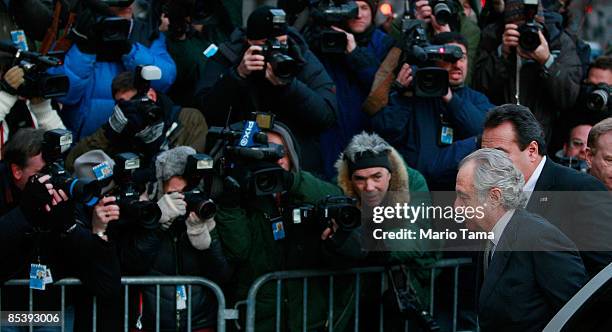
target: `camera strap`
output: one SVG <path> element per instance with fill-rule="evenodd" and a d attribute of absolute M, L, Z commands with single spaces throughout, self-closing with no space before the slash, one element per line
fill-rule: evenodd
<path fill-rule="evenodd" d="M 520 105 L 520 73 L 522 66 L 522 61 L 518 54 L 518 52 L 515 52 L 516 60 L 516 70 L 515 74 L 516 78 L 515 97 L 517 106 L 518 105 Z"/>

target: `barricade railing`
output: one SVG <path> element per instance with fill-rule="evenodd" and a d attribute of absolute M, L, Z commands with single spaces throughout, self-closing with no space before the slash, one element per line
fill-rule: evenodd
<path fill-rule="evenodd" d="M 211 290 L 216 297 L 218 306 L 217 315 L 217 332 L 224 332 L 226 327 L 226 319 L 234 319 L 237 317 L 232 310 L 226 310 L 226 306 L 224 293 L 218 285 L 211 281 L 204 278 L 196 277 L 188 277 L 174 276 L 158 277 L 144 276 L 142 277 L 123 277 L 121 280 L 124 291 L 124 331 L 129 331 L 129 290 L 130 286 L 155 286 L 156 290 L 155 319 L 155 331 L 160 331 L 160 292 L 161 286 L 176 285 L 186 285 L 187 297 L 187 331 L 192 331 L 192 309 L 191 296 L 193 286 L 205 287 Z M 65 332 L 66 292 L 66 287 L 82 285 L 78 279 L 70 278 L 66 278 L 53 283 L 50 287 L 60 287 L 61 305 L 61 330 Z M 93 296 L 92 331 L 97 331 L 97 304 L 96 297 Z M 7 281 L 3 286 L 29 286 L 29 280 L 24 279 Z M 29 288 L 28 310 L 32 313 L 34 304 L 33 297 L 33 290 Z M 0 287 L 0 304 L 2 299 L 2 290 Z M 33 327 L 31 324 L 28 329 L 33 332 Z"/>
<path fill-rule="evenodd" d="M 254 281 L 249 290 L 247 299 L 240 302 L 246 304 L 246 332 L 255 331 L 256 303 L 257 294 L 263 285 L 271 281 L 276 281 L 276 332 L 281 330 L 281 314 L 282 282 L 291 279 L 303 279 L 303 295 L 302 328 L 306 332 L 308 320 L 308 295 L 309 279 L 320 278 L 328 278 L 329 290 L 328 296 L 329 306 L 328 312 L 329 332 L 333 331 L 334 303 L 334 277 L 354 275 L 355 279 L 354 323 L 355 331 L 359 330 L 360 319 L 359 312 L 362 275 L 378 274 L 380 278 L 380 295 L 386 290 L 386 267 L 364 267 L 342 270 L 301 270 L 272 272 L 261 276 Z M 129 290 L 131 286 L 155 286 L 156 290 L 155 317 L 155 331 L 160 331 L 160 296 L 161 286 L 178 285 L 187 285 L 187 331 L 192 331 L 192 286 L 208 288 L 213 292 L 217 300 L 217 332 L 224 332 L 226 328 L 226 320 L 238 320 L 238 310 L 226 308 L 226 302 L 224 293 L 218 285 L 211 281 L 204 278 L 196 277 L 167 276 L 161 277 L 143 276 L 141 277 L 123 277 L 121 281 L 124 292 L 124 331 L 130 331 L 129 306 Z M 472 263 L 470 258 L 443 259 L 425 269 L 431 270 L 429 290 L 430 302 L 429 312 L 434 316 L 435 282 L 436 270 L 445 269 L 453 269 L 452 331 L 456 331 L 458 310 L 458 294 L 459 268 Z M 66 296 L 66 287 L 78 286 L 82 284 L 78 279 L 68 278 L 53 283 L 50 287 L 60 287 L 61 330 L 65 332 Z M 24 279 L 7 281 L 3 287 L 29 286 L 29 280 Z M 97 300 L 93 297 L 92 332 L 97 330 Z M 384 331 L 384 310 L 382 302 L 379 307 L 379 330 Z M 34 307 L 33 290 L 29 288 L 28 309 L 31 313 Z M 3 295 L 0 287 L 0 303 Z M 34 326 L 30 325 L 31 332 Z"/>
<path fill-rule="evenodd" d="M 381 296 L 386 289 L 385 284 L 387 267 L 364 267 L 342 270 L 301 270 L 272 272 L 261 276 L 254 281 L 249 290 L 246 302 L 247 309 L 246 318 L 246 332 L 255 332 L 256 307 L 257 303 L 256 298 L 259 291 L 264 285 L 271 281 L 276 281 L 276 294 L 275 331 L 281 331 L 282 281 L 290 279 L 303 279 L 302 318 L 302 331 L 308 331 L 308 280 L 314 278 L 328 278 L 329 287 L 328 302 L 328 331 L 333 332 L 334 304 L 334 277 L 351 275 L 355 275 L 354 327 L 355 331 L 359 331 L 360 315 L 359 317 L 361 275 L 380 274 L 380 291 Z M 453 305 L 452 332 L 457 331 L 459 267 L 471 264 L 471 258 L 442 259 L 431 266 L 424 268 L 431 270 L 430 287 L 430 313 L 434 316 L 435 282 L 436 270 L 443 269 L 453 269 Z M 379 306 L 379 331 L 384 331 L 384 309 L 382 301 Z"/>

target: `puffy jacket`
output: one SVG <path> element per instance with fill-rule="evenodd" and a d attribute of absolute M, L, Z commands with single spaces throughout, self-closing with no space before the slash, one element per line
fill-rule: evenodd
<path fill-rule="evenodd" d="M 453 190 L 459 162 L 466 156 L 477 148 L 475 136 L 481 134 L 483 130 L 485 114 L 493 106 L 484 95 L 469 88 L 463 87 L 454 90 L 452 99 L 447 105 L 439 98 L 407 97 L 394 92 L 390 97 L 389 105 L 384 108 L 372 117 L 373 130 L 379 134 L 397 149 L 409 165 L 423 174 L 432 190 Z M 454 140 L 452 144 L 447 146 L 438 145 L 441 123 L 441 114 L 454 130 Z"/>
<path fill-rule="evenodd" d="M 60 114 L 65 124 L 73 133 L 73 137 L 76 141 L 91 134 L 107 121 L 113 110 L 114 102 L 111 90 L 111 84 L 114 77 L 124 71 L 133 71 L 137 65 L 154 65 L 160 68 L 162 72 L 162 79 L 152 82 L 152 87 L 159 91 L 165 92 L 175 80 L 176 74 L 175 64 L 166 49 L 166 43 L 164 34 L 160 34 L 147 48 L 141 42 L 134 41 L 130 52 L 122 56 L 121 62 L 96 62 L 96 55 L 81 52 L 76 44 L 71 47 L 65 57 L 63 66 L 49 69 L 49 73 L 68 75 L 70 86 L 67 96 L 56 99 L 64 105 Z M 134 20 L 135 24 L 140 21 Z"/>
<path fill-rule="evenodd" d="M 370 128 L 370 122 L 367 116 L 361 112 L 362 105 L 369 93 L 375 75 L 381 62 L 393 44 L 393 39 L 379 29 L 373 29 L 370 38 L 364 38 L 365 43 L 359 44 L 355 50 L 347 55 L 320 55 L 322 63 L 336 85 L 336 94 L 338 102 L 338 108 L 336 124 L 331 128 L 321 135 L 321 149 L 323 158 L 325 178 L 330 179 L 334 178 L 335 174 L 334 164 L 339 155 L 354 135 Z"/>
<path fill-rule="evenodd" d="M 200 78 L 196 96 L 200 103 L 200 108 L 210 125 L 219 126 L 250 118 L 250 113 L 256 111 L 276 113 L 276 119 L 284 123 L 292 130 L 301 149 L 304 169 L 313 172 L 321 172 L 322 166 L 319 149 L 319 134 L 332 126 L 335 120 L 336 100 L 333 82 L 317 58 L 309 49 L 302 37 L 293 29 L 288 30 L 290 53 L 291 57 L 302 57 L 303 65 L 296 77 L 288 85 L 275 87 L 266 80 L 255 73 L 244 79 L 239 76 L 236 70 L 248 45 L 244 31 L 238 28 L 232 34 L 228 42 L 220 46 L 214 61 L 208 61 L 204 70 L 205 76 Z M 231 108 L 231 117 L 227 123 L 227 118 Z"/>

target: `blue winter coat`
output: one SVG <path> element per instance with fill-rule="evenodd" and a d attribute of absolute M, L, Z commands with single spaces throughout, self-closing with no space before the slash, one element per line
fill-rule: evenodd
<path fill-rule="evenodd" d="M 88 136 L 95 132 L 102 124 L 106 123 L 113 110 L 115 102 L 111 92 L 111 84 L 114 77 L 121 72 L 134 70 L 137 65 L 154 65 L 160 68 L 162 72 L 162 79 L 152 82 L 152 87 L 156 90 L 164 92 L 169 89 L 176 77 L 176 69 L 175 64 L 166 49 L 165 35 L 160 34 L 158 38 L 151 43 L 150 47 L 146 47 L 139 43 L 133 43 L 131 51 L 122 57 L 122 62 L 95 62 L 96 55 L 81 52 L 75 43 L 66 54 L 63 66 L 50 69 L 50 73 L 67 75 L 70 83 L 70 88 L 67 96 L 56 99 L 65 106 L 59 114 L 67 128 L 71 130 L 75 140 Z"/>
<path fill-rule="evenodd" d="M 398 150 L 408 164 L 423 174 L 432 190 L 453 190 L 459 162 L 470 153 L 477 149 L 477 143 L 476 136 L 481 134 L 483 130 L 485 115 L 487 111 L 494 107 L 484 95 L 467 87 L 453 89 L 453 97 L 447 105 L 439 98 L 406 97 L 394 92 L 390 97 L 388 105 L 372 117 L 372 129 L 384 138 Z M 441 146 L 438 143 L 441 125 L 441 114 L 445 120 L 454 130 L 454 141 L 451 145 Z"/>
<path fill-rule="evenodd" d="M 325 177 L 329 179 L 335 178 L 336 172 L 334 165 L 340 154 L 354 135 L 370 128 L 370 121 L 366 114 L 362 112 L 362 105 L 368 95 L 376 73 L 380 64 L 393 44 L 393 39 L 379 29 L 375 29 L 367 46 L 358 46 L 354 51 L 347 55 L 338 57 L 326 56 L 320 57 L 322 63 L 336 85 L 336 96 L 338 104 L 337 124 L 321 135 L 321 149 L 323 158 Z"/>

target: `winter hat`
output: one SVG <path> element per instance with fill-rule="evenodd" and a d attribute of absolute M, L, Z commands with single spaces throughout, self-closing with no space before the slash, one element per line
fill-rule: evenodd
<path fill-rule="evenodd" d="M 285 12 L 281 9 L 271 6 L 261 6 L 254 10 L 249 16 L 247 22 L 246 34 L 248 39 L 253 40 L 257 40 L 275 37 L 287 34 L 287 26 Z M 272 9 L 273 10 L 279 11 L 279 15 L 282 11 L 282 16 L 277 15 L 278 16 L 273 15 Z M 273 22 L 273 19 L 279 19 L 282 17 L 282 22 Z"/>
<path fill-rule="evenodd" d="M 379 136 L 376 134 L 370 134 L 363 132 L 355 136 L 354 136 L 343 153 L 343 159 L 347 161 L 349 171 L 349 175 L 351 175 L 357 170 L 374 167 L 383 167 L 392 172 L 392 167 L 388 155 L 391 150 L 391 146 Z"/>
<path fill-rule="evenodd" d="M 157 156 L 155 163 L 156 177 L 159 181 L 166 181 L 173 176 L 179 176 L 184 174 L 188 156 L 196 153 L 194 148 L 187 146 L 180 146 L 163 152 Z"/>
<path fill-rule="evenodd" d="M 374 17 L 376 14 L 378 6 L 378 1 L 376 0 L 359 0 L 366 2 L 370 8 L 372 13 L 372 17 Z"/>

